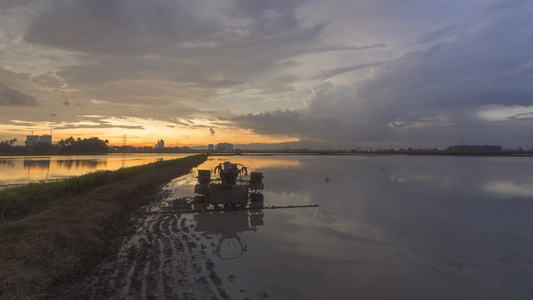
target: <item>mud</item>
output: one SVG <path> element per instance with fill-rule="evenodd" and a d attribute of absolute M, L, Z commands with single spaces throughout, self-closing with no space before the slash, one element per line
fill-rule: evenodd
<path fill-rule="evenodd" d="M 222 281 L 215 271 L 215 264 L 206 253 L 208 238 L 200 238 L 194 230 L 196 225 L 192 214 L 174 212 L 178 210 L 184 210 L 191 209 L 191 198 L 181 198 L 179 199 L 161 201 L 153 205 L 146 207 L 132 220 L 135 225 L 135 231 L 125 239 L 117 255 L 111 258 L 100 266 L 86 285 L 88 294 L 95 298 L 128 299 L 225 299 L 229 298 L 222 286 Z"/>

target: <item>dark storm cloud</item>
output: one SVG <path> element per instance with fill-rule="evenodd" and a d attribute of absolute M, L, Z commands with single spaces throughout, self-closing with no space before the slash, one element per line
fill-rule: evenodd
<path fill-rule="evenodd" d="M 37 43 L 61 49 L 87 54 L 104 54 L 116 56 L 137 56 L 147 54 L 153 54 L 166 55 L 179 54 L 176 44 L 180 42 L 198 42 L 208 38 L 213 40 L 220 31 L 215 23 L 203 20 L 199 20 L 189 14 L 182 4 L 176 1 L 142 1 L 118 0 L 114 1 L 98 0 L 85 0 L 81 1 L 55 1 L 41 13 L 29 28 L 25 38 L 29 43 Z"/>
<path fill-rule="evenodd" d="M 170 1 L 56 1 L 42 9 L 25 34 L 25 41 L 79 53 L 83 59 L 77 64 L 62 66 L 57 74 L 69 84 L 78 87 L 82 85 L 106 85 L 125 80 L 140 80 L 151 79 L 163 82 L 181 84 L 183 89 L 205 89 L 236 88 L 243 90 L 251 88 L 260 89 L 264 93 L 274 93 L 292 90 L 291 84 L 297 82 L 299 78 L 282 74 L 287 69 L 298 65 L 294 58 L 303 54 L 336 51 L 357 51 L 383 47 L 381 43 L 360 46 L 326 45 L 319 41 L 327 23 L 319 23 L 305 28 L 295 16 L 297 8 L 307 1 L 233 1 L 229 7 L 224 7 L 215 12 L 205 12 L 209 17 L 203 16 L 198 12 L 206 9 L 196 7 L 190 2 Z M 216 95 L 206 91 L 203 97 L 209 99 Z"/>
<path fill-rule="evenodd" d="M 87 54 L 105 54 L 115 56 L 138 56 L 148 54 L 176 57 L 180 55 L 207 54 L 221 54 L 225 51 L 234 50 L 231 46 L 254 46 L 263 41 L 289 40 L 296 43 L 300 36 L 293 34 L 300 29 L 298 22 L 294 17 L 296 3 L 292 1 L 282 1 L 278 3 L 246 1 L 234 3 L 228 10 L 233 12 L 234 16 L 250 23 L 238 28 L 242 33 L 231 32 L 216 16 L 210 20 L 201 19 L 187 10 L 192 8 L 186 2 L 174 1 L 132 1 L 120 0 L 114 1 L 86 0 L 84 1 L 56 1 L 49 7 L 43 10 L 29 28 L 25 38 L 29 42 L 42 44 L 56 48 Z M 211 45 L 224 48 L 218 49 L 208 46 Z"/>
<path fill-rule="evenodd" d="M 31 79 L 31 74 L 25 72 L 17 73 L 6 69 L 2 66 L 0 66 L 0 77 L 5 85 L 10 86 L 16 85 L 19 82 L 26 82 Z"/>
<path fill-rule="evenodd" d="M 510 117 L 507 122 L 489 124 L 478 117 L 477 113 L 490 105 L 533 107 L 533 62 L 533 21 L 530 17 L 531 6 L 529 10 L 501 16 L 483 28 L 469 32 L 460 32 L 443 42 L 438 43 L 424 50 L 413 51 L 381 66 L 373 66 L 373 76 L 352 86 L 325 84 L 318 85 L 308 100 L 306 108 L 302 109 L 245 115 L 234 120 L 239 124 L 262 134 L 284 134 L 308 140 L 317 140 L 329 143 L 397 140 L 400 133 L 404 139 L 415 142 L 410 134 L 417 133 L 419 140 L 426 138 L 437 141 L 439 137 L 445 140 L 452 136 L 469 135 L 472 139 L 482 137 L 493 140 L 498 139 L 486 133 L 491 132 L 502 134 L 498 138 L 503 141 L 509 140 L 505 129 L 493 130 L 498 126 L 516 132 L 515 136 L 529 136 L 531 131 L 525 129 L 531 125 L 528 118 Z M 367 67 L 367 65 L 358 65 L 324 72 L 320 77 L 326 79 L 336 75 Z M 427 34 L 425 40 L 436 40 L 438 36 L 447 35 L 456 30 L 455 25 L 437 32 Z"/>
<path fill-rule="evenodd" d="M 275 110 L 277 111 L 255 114 L 250 114 L 234 118 L 233 120 L 243 127 L 252 129 L 256 132 L 262 134 L 287 135 L 289 136 L 293 134 L 301 134 L 304 128 L 308 126 L 307 121 L 302 119 L 305 115 L 305 113 L 299 110 Z"/>
<path fill-rule="evenodd" d="M 235 118 L 234 121 L 242 127 L 251 129 L 260 134 L 269 134 L 283 136 L 297 137 L 303 140 L 332 144 L 350 142 L 358 139 L 373 140 L 388 137 L 395 134 L 389 128 L 387 123 L 379 122 L 375 119 L 377 111 L 359 101 L 353 88 L 348 86 L 335 86 L 331 83 L 324 83 L 315 87 L 312 94 L 308 99 L 306 108 L 294 110 L 278 110 L 270 112 L 257 114 L 250 114 Z"/>
<path fill-rule="evenodd" d="M 533 23 L 527 14 L 516 14 L 511 17 L 503 18 L 481 30 L 467 34 L 458 35 L 447 41 L 435 45 L 425 50 L 411 52 L 400 57 L 396 62 L 378 70 L 373 78 L 361 84 L 358 93 L 362 99 L 374 99 L 374 101 L 385 101 L 388 106 L 404 105 L 406 111 L 411 111 L 420 105 L 434 109 L 452 109 L 461 106 L 475 106 L 491 104 L 518 105 L 531 105 L 533 92 L 531 77 L 533 69 L 533 52 L 529 50 L 533 45 Z"/>
<path fill-rule="evenodd" d="M 23 94 L 16 90 L 8 87 L 4 84 L 0 82 L 0 106 L 39 106 L 39 101 L 33 97 L 27 94 Z"/>

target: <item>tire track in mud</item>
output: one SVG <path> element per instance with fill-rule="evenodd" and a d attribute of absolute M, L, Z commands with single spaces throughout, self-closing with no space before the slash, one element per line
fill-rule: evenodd
<path fill-rule="evenodd" d="M 91 294 L 95 298 L 103 297 L 113 299 L 229 299 L 222 286 L 222 282 L 214 270 L 214 264 L 205 253 L 206 245 L 202 244 L 201 240 L 194 232 L 195 223 L 191 215 L 171 213 L 164 213 L 164 210 L 175 209 L 177 205 L 183 205 L 183 199 L 178 199 L 169 206 L 161 203 L 146 208 L 139 216 L 134 218 L 135 232 L 125 239 L 117 255 L 100 265 L 87 287 Z M 162 213 L 153 213 L 155 210 Z"/>

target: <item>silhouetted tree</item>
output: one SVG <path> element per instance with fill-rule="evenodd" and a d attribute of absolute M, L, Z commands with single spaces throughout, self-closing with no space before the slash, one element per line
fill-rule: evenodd
<path fill-rule="evenodd" d="M 57 143 L 60 147 L 71 146 L 77 141 L 71 136 L 72 137 L 70 137 L 66 139 L 62 139 Z M 80 140 L 80 138 L 77 139 Z"/>
<path fill-rule="evenodd" d="M 32 152 L 36 153 L 47 154 L 54 153 L 58 151 L 58 147 L 53 145 L 49 143 L 45 143 L 39 142 L 37 144 L 33 146 Z"/>
<path fill-rule="evenodd" d="M 13 152 L 15 149 L 16 148 L 12 145 L 17 142 L 17 139 L 15 137 L 14 139 L 2 141 L 0 143 L 0 152 Z"/>
<path fill-rule="evenodd" d="M 10 151 L 12 147 L 12 146 L 8 144 L 8 141 L 1 141 L 0 144 L 0 152 L 10 152 Z"/>
<path fill-rule="evenodd" d="M 107 144 L 110 142 L 107 140 L 100 140 L 99 138 L 95 137 L 81 139 L 81 138 L 74 139 L 73 137 L 68 137 L 70 138 L 60 140 L 57 144 L 61 147 L 60 151 L 64 153 L 107 153 Z"/>

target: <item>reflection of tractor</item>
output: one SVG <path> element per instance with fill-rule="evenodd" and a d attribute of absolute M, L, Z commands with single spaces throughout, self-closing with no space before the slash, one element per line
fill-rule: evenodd
<path fill-rule="evenodd" d="M 262 182 L 263 175 L 259 172 L 252 172 L 250 175 L 250 180 L 244 180 L 238 176 L 243 174 L 248 175 L 247 168 L 242 165 L 229 162 L 224 162 L 215 167 L 214 172 L 215 178 L 211 178 L 211 174 L 210 170 L 198 170 L 198 181 L 195 187 L 195 202 L 200 203 L 211 204 L 215 206 L 222 205 L 236 207 L 236 206 L 245 207 L 249 202 L 259 202 L 263 200 L 262 190 L 265 188 Z"/>
<path fill-rule="evenodd" d="M 212 245 L 213 249 L 213 253 L 222 259 L 230 259 L 240 257 L 247 249 L 247 245 L 242 232 L 249 231 L 256 231 L 258 226 L 264 225 L 263 218 L 263 213 L 261 209 L 256 210 L 250 210 L 212 211 L 205 213 L 195 214 L 194 219 L 197 223 L 195 231 L 199 232 L 206 236 L 212 236 L 214 239 Z"/>

